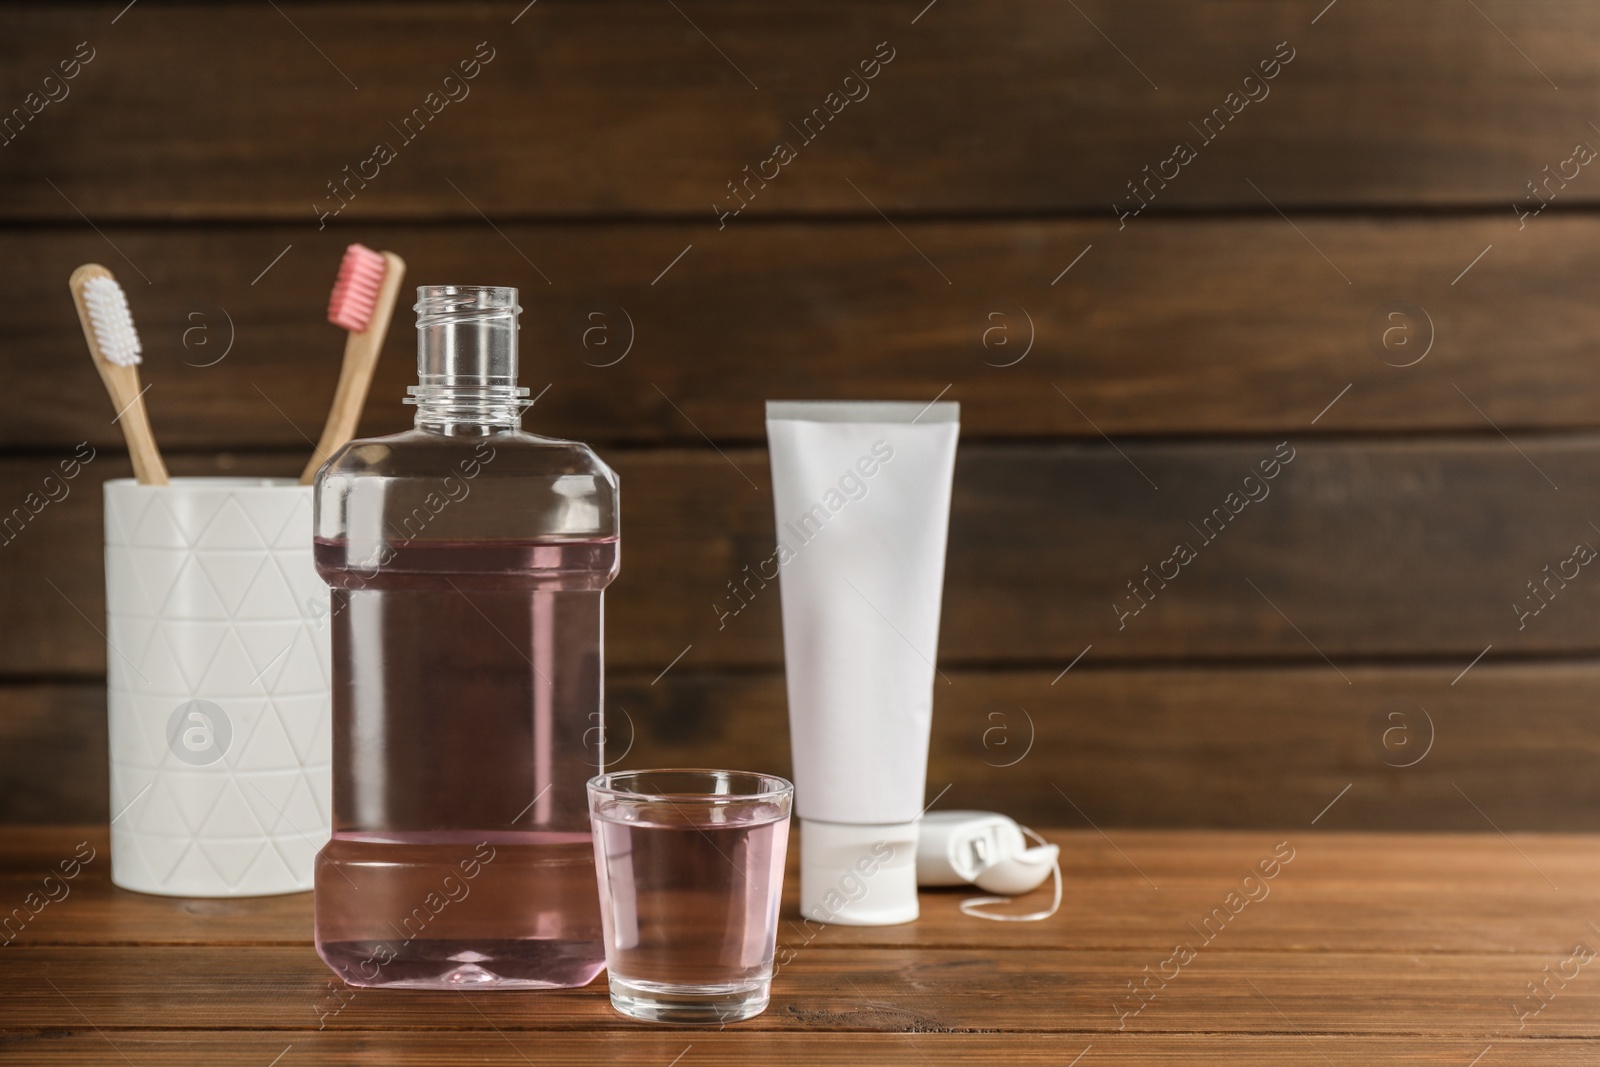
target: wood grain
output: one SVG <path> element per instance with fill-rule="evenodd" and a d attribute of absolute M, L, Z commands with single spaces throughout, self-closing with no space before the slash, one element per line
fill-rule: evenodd
<path fill-rule="evenodd" d="M 465 5 L 392 3 L 270 6 L 226 5 L 197 18 L 189 7 L 148 3 L 110 27 L 117 5 L 40 5 L 9 12 L 0 50 L 0 97 L 12 108 L 86 38 L 97 51 L 60 103 L 45 106 L 5 150 L 0 201 L 10 218 L 80 222 L 70 199 L 95 220 L 283 218 L 309 237 L 325 187 L 387 140 L 398 154 L 356 195 L 342 218 L 671 213 L 712 220 L 714 202 L 788 140 L 797 153 L 739 220 L 795 211 L 874 215 L 869 200 L 887 212 L 1089 212 L 1104 215 L 1184 140 L 1198 151 L 1151 207 L 1293 207 L 1309 204 L 1489 204 L 1508 218 L 1525 187 L 1591 135 L 1585 103 L 1599 87 L 1600 12 L 1554 0 L 1472 5 L 1352 0 L 1319 17 L 1325 0 L 1250 0 L 1216 5 L 1025 2 L 997 20 L 978 8 L 821 0 L 776 8 L 732 0 L 692 3 L 681 12 L 652 2 L 546 3 L 520 16 L 521 0 Z M 481 41 L 495 57 L 408 142 L 396 129 Z M 895 56 L 809 143 L 797 129 L 883 41 Z M 1283 42 L 1296 58 L 1261 88 L 1242 84 Z M 1197 130 L 1208 114 L 1227 105 L 1241 110 L 1210 143 Z M 1560 195 L 1569 202 L 1594 202 L 1600 185 L 1582 176 Z M 1256 104 L 1228 103 L 1228 93 L 1271 92 Z"/>
<path fill-rule="evenodd" d="M 927 798 L 945 808 L 999 808 L 1029 824 L 1114 827 L 1305 827 L 1316 817 L 1318 829 L 1600 830 L 1600 788 L 1589 770 L 1600 756 L 1593 726 L 1593 694 L 1600 685 L 1600 662 L 1556 665 L 1481 663 L 1453 687 L 1457 666 L 1351 668 L 1351 685 L 1323 667 L 1103 668 L 1081 664 L 1056 682 L 1048 671 L 948 671 L 952 684 L 937 691 Z M 784 682 L 778 673 L 705 672 L 679 666 L 652 686 L 655 674 L 613 669 L 607 680 L 609 727 L 621 767 L 712 765 L 790 773 Z M 99 683 L 12 684 L 0 687 L 0 823 L 107 818 L 105 697 Z M 1544 885 L 1536 870 L 1516 867 L 1524 890 Z"/>
<path fill-rule="evenodd" d="M 106 1062 L 111 1054 L 177 1063 L 254 1063 L 289 1054 L 343 1062 L 591 1062 L 597 1056 L 667 1063 L 694 1053 L 697 1063 L 940 1062 L 956 1058 L 1062 1063 L 1088 1052 L 1114 1063 L 1465 1063 L 1489 1053 L 1537 1064 L 1580 1063 L 1596 1043 L 1596 992 L 1577 971 L 1537 1004 L 1524 989 L 1592 941 L 1587 911 L 1600 883 L 1592 836 L 1334 834 L 1307 827 L 1288 834 L 1121 831 L 1113 842 L 1094 830 L 1045 832 L 1062 846 L 1069 889 L 1061 913 L 1029 928 L 978 922 L 955 913 L 950 893 L 924 893 L 925 918 L 898 928 L 816 928 L 777 972 L 769 1011 L 734 1028 L 677 1030 L 627 1025 L 609 1008 L 603 986 L 528 994 L 350 990 L 334 980 L 311 950 L 307 894 L 253 901 L 183 901 L 109 889 L 103 853 L 81 870 L 69 894 L 42 909 L 0 955 L 8 1008 L 0 1055 L 6 1062 Z M 56 825 L 0 834 L 0 892 L 18 899 L 43 866 L 87 836 L 103 851 L 105 829 Z M 1226 922 L 1203 934 L 1190 924 L 1222 906 L 1245 870 L 1270 853 L 1282 862 Z M 1563 886 L 1530 889 L 1514 851 Z M 1174 972 L 1161 966 L 1175 943 L 1189 944 L 1195 955 Z M 1157 973 L 1139 1010 L 1128 984 Z"/>
<path fill-rule="evenodd" d="M 947 398 L 961 401 L 964 439 L 1303 433 L 1455 431 L 1486 434 L 1595 428 L 1600 407 L 1600 304 L 1572 297 L 1572 280 L 1600 272 L 1600 219 L 1568 215 L 1537 220 L 1521 231 L 1502 217 L 1297 219 L 1311 246 L 1282 219 L 1152 220 L 1119 233 L 1114 223 L 1061 221 L 903 222 L 902 228 L 954 284 L 950 285 L 881 220 L 732 227 L 720 234 L 686 224 L 520 225 L 366 225 L 306 236 L 288 227 L 108 228 L 106 234 L 152 281 L 121 268 L 146 349 L 147 402 L 165 449 L 310 448 L 334 390 L 342 335 L 322 315 L 344 246 L 351 239 L 404 252 L 416 283 L 469 279 L 521 287 L 523 381 L 542 396 L 525 421 L 539 431 L 605 444 L 722 444 L 764 441 L 763 402 L 771 398 Z M 0 281 L 13 296 L 0 347 L 0 370 L 13 400 L 0 445 L 33 449 L 116 444 L 119 432 L 98 404 L 82 402 L 97 387 L 59 282 L 77 261 L 116 254 L 88 227 L 0 230 Z M 382 358 L 361 428 L 367 435 L 409 427 L 413 410 L 399 403 L 416 370 L 409 295 Z M 1489 244 L 1494 249 L 1451 284 Z"/>
<path fill-rule="evenodd" d="M 1260 862 L 1281 849 L 1293 856 L 1241 920 L 1207 946 L 1207 952 L 1272 951 L 1414 954 L 1463 953 L 1553 954 L 1568 949 L 1576 936 L 1570 917 L 1586 908 L 1600 884 L 1588 858 L 1589 839 L 1578 835 L 1520 834 L 1510 841 L 1493 834 L 1408 834 L 1378 836 L 1311 827 L 1306 819 L 1289 830 L 1216 832 L 1117 829 L 1110 839 L 1091 828 L 1043 831 L 1062 848 L 1066 890 L 1059 919 L 1035 924 L 986 923 L 961 914 L 957 905 L 974 894 L 969 888 L 923 891 L 918 922 L 894 927 L 822 926 L 802 920 L 797 911 L 797 841 L 792 837 L 779 943 L 782 962 L 814 950 L 917 947 L 1167 952 Z M 8 931 L 12 948 L 66 946 L 305 946 L 311 942 L 311 895 L 194 901 L 133 893 L 111 887 L 106 829 L 98 825 L 7 827 L 0 839 L 0 900 L 21 901 L 65 857 L 94 851 L 64 898 L 51 903 L 25 926 Z M 1048 884 L 1006 909 L 1019 913 L 1047 908 L 1051 894 Z M 1439 883 L 1445 879 L 1457 887 L 1441 898 Z"/>
<path fill-rule="evenodd" d="M 993 1062 L 1060 1067 L 1091 1046 L 1093 1058 L 1081 1062 L 1139 1067 L 1233 1067 L 1241 1063 L 1268 1063 L 1290 1067 L 1368 1067 L 1375 1062 L 1461 1067 L 1484 1047 L 1466 1038 L 1404 1037 L 1341 1034 L 1308 1043 L 1292 1033 L 1269 1035 L 1225 1034 L 1097 1034 L 1093 1036 L 1058 1034 L 959 1034 L 773 1033 L 731 1028 L 725 1031 L 650 1030 L 636 1027 L 578 1033 L 544 1032 L 515 1040 L 489 1031 L 458 1033 L 355 1031 L 297 1032 L 291 1035 L 253 1031 L 120 1031 L 112 1039 L 92 1031 L 0 1034 L 0 1062 L 102 1066 L 119 1050 L 135 1062 L 259 1067 L 288 1049 L 308 1061 L 414 1067 L 461 1061 L 491 1067 L 526 1067 L 529 1062 L 556 1067 L 609 1063 L 670 1064 L 677 1055 L 692 1054 L 696 1065 L 798 1064 L 819 1067 L 857 1067 L 864 1063 L 902 1067 L 960 1067 Z M 1567 1067 L 1600 1053 L 1600 1040 L 1531 1038 L 1508 1041 L 1502 1038 L 1495 1046 L 1529 1067 Z"/>
<path fill-rule="evenodd" d="M 1492 644 L 1491 656 L 1594 655 L 1600 648 L 1600 586 L 1571 560 L 1576 543 L 1597 538 L 1582 501 L 1600 491 L 1599 438 L 1550 438 L 1348 442 L 1292 437 L 1293 460 L 1271 482 L 1243 482 L 1281 443 L 974 445 L 962 448 L 957 465 L 939 659 L 946 666 L 1017 666 L 1060 671 L 1091 643 L 1093 661 L 1265 659 L 1323 665 L 1333 677 L 1364 661 L 1436 657 L 1459 671 Z M 608 600 L 608 659 L 613 667 L 659 672 L 683 654 L 675 670 L 781 665 L 778 589 L 755 576 L 737 599 L 728 583 L 747 580 L 774 551 L 766 457 L 760 450 L 606 450 L 624 485 L 627 560 Z M 127 472 L 121 461 L 103 454 L 1 547 L 0 598 L 12 611 L 0 648 L 0 675 L 98 675 L 104 667 L 99 479 Z M 175 472 L 296 473 L 300 455 L 173 459 Z M 55 457 L 0 459 L 0 499 L 21 504 L 55 469 Z M 1226 525 L 1211 516 L 1239 492 L 1265 492 Z M 1553 576 L 1541 601 L 1526 586 L 1548 568 L 1578 575 L 1562 588 Z M 1197 557 L 1182 569 L 1170 562 L 1176 544 L 1191 545 Z M 1161 588 L 1157 571 L 1178 575 Z"/>
<path fill-rule="evenodd" d="M 17 945 L 0 954 L 0 976 L 9 991 L 8 1025 L 24 1030 L 57 1026 L 71 1017 L 63 993 L 101 1030 L 161 1028 L 302 1031 L 337 1029 L 402 1031 L 495 1028 L 512 1033 L 608 1029 L 617 1021 L 600 983 L 586 989 L 462 996 L 406 990 L 350 991 L 321 963 L 310 946 L 30 948 Z M 957 949 L 923 946 L 803 952 L 774 979 L 772 1007 L 746 1025 L 750 1030 L 943 1033 L 979 1030 L 1094 1035 L 1122 1030 L 1115 1001 L 1138 1005 L 1126 984 L 1171 955 L 1173 947 L 1141 952 Z M 1420 1034 L 1493 1041 L 1518 1031 L 1513 1001 L 1547 964 L 1558 965 L 1564 955 L 1456 954 L 1445 956 L 1237 951 L 1212 953 L 1200 945 L 1198 958 L 1125 1028 L 1134 1032 L 1217 1030 L 1248 1033 L 1283 1033 L 1288 1025 L 1310 1033 Z M 1542 1037 L 1600 1037 L 1600 987 L 1571 981 L 1529 1027 Z M 1594 936 L 1579 921 L 1573 939 Z M 1179 930 L 1174 942 L 1199 938 Z"/>

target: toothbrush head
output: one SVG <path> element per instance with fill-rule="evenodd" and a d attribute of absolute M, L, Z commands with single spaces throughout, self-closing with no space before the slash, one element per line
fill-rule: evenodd
<path fill-rule="evenodd" d="M 347 247 L 330 300 L 328 318 L 330 322 L 353 333 L 363 332 L 371 322 L 386 269 L 386 262 L 384 256 L 356 242 Z"/>
<path fill-rule="evenodd" d="M 123 289 L 110 274 L 101 274 L 89 278 L 82 284 L 82 297 L 100 354 L 107 362 L 119 366 L 135 366 L 141 362 L 142 348 Z"/>

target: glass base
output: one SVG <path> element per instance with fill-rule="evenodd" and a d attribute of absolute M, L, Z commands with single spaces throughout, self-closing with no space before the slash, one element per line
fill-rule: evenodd
<path fill-rule="evenodd" d="M 609 979 L 611 1004 L 622 1014 L 641 1021 L 701 1025 L 731 1023 L 753 1018 L 765 1010 L 769 1004 L 770 980 L 710 985 L 670 985 L 647 982 L 631 982 L 611 975 Z"/>

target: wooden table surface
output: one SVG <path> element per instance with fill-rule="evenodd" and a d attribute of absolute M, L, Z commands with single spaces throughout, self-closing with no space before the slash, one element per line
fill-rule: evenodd
<path fill-rule="evenodd" d="M 1303 832 L 1071 831 L 1046 833 L 1062 845 L 1067 892 L 1058 915 L 1040 923 L 986 923 L 958 913 L 964 890 L 924 893 L 921 921 L 893 928 L 805 927 L 794 913 L 792 868 L 770 1010 L 756 1019 L 720 1029 L 637 1025 L 611 1011 L 602 980 L 582 990 L 530 993 L 433 993 L 347 989 L 312 951 L 310 895 L 238 900 L 189 900 L 144 896 L 112 888 L 103 827 L 12 827 L 0 834 L 0 905 L 29 918 L 0 952 L 0 1063 L 277 1065 L 327 1063 L 548 1065 L 615 1062 L 644 1067 L 716 1064 L 1332 1064 L 1416 1063 L 1483 1066 L 1600 1063 L 1600 840 L 1574 835 L 1422 835 Z M 65 882 L 44 876 L 92 850 L 75 878 Z M 1044 890 L 1016 903 L 1020 912 L 1049 900 Z"/>

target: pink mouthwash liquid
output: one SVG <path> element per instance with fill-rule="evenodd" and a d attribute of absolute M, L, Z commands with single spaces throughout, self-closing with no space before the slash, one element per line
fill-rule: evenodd
<path fill-rule="evenodd" d="M 672 817 L 656 821 L 623 818 L 596 809 L 602 865 L 600 877 L 611 912 L 605 916 L 613 950 L 610 974 L 613 993 L 633 991 L 647 996 L 665 990 L 681 993 L 688 987 L 703 995 L 736 994 L 762 989 L 772 978 L 780 885 L 783 879 L 789 822 L 787 809 L 774 806 L 769 811 L 750 810 L 727 822 Z"/>
<path fill-rule="evenodd" d="M 527 390 L 516 387 L 516 290 L 471 287 L 419 288 L 419 377 L 416 430 L 349 444 L 318 473 L 316 566 L 329 587 L 333 658 L 333 836 L 317 857 L 314 935 L 319 956 L 351 985 L 423 988 L 549 988 L 587 985 L 603 968 L 605 958 L 585 783 L 605 766 L 602 670 L 603 591 L 619 567 L 617 479 L 586 445 L 524 434 L 519 417 Z"/>

